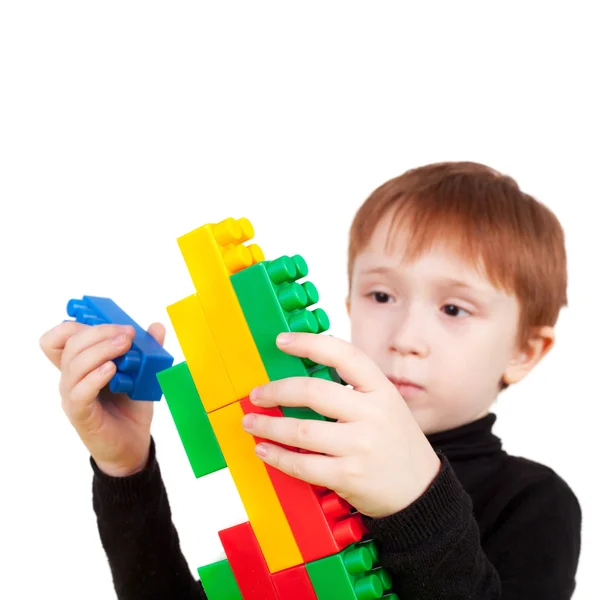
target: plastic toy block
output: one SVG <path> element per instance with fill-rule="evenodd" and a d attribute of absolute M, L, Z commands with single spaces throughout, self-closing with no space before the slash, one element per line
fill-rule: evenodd
<path fill-rule="evenodd" d="M 243 600 L 242 596 L 228 560 L 226 559 L 198 568 L 198 572 L 200 579 L 208 600 Z"/>
<path fill-rule="evenodd" d="M 275 586 L 258 542 L 250 523 L 246 522 L 219 532 L 219 536 L 240 591 L 244 600 L 279 600 Z"/>
<path fill-rule="evenodd" d="M 227 369 L 238 399 L 248 395 L 252 388 L 268 382 L 268 376 L 245 319 L 230 280 L 231 275 L 265 259 L 259 245 L 246 246 L 242 243 L 252 238 L 255 233 L 251 224 L 246 218 L 238 219 L 228 218 L 216 224 L 204 225 L 178 238 L 178 243 L 194 284 L 200 302 Z"/>
<path fill-rule="evenodd" d="M 193 294 L 167 307 L 168 313 L 203 405 L 207 413 L 239 400 L 234 388 L 219 350 L 197 296 Z"/>
<path fill-rule="evenodd" d="M 341 498 L 333 491 L 314 486 L 304 481 L 292 477 L 265 463 L 266 469 L 296 541 L 304 562 L 310 562 L 338 552 L 351 544 L 361 540 L 366 530 L 360 514 L 352 511 L 351 505 Z M 283 417 L 282 408 L 264 408 L 253 405 L 248 398 L 241 400 L 240 405 L 244 414 L 256 413 L 277 417 Z M 264 440 L 254 437 L 256 444 Z"/>
<path fill-rule="evenodd" d="M 290 355 L 277 348 L 275 340 L 279 333 L 288 331 L 320 333 L 329 329 L 329 320 L 324 310 L 319 308 L 309 312 L 308 307 L 317 303 L 319 299 L 318 291 L 312 282 L 307 281 L 301 284 L 296 281 L 308 274 L 308 268 L 303 258 L 299 254 L 292 257 L 282 256 L 272 261 L 264 261 L 243 270 L 231 276 L 231 281 L 255 342 L 271 381 L 294 376 L 309 376 L 321 371 L 320 375 L 328 379 L 339 381 L 334 369 L 313 363 L 315 362 Z"/>
<path fill-rule="evenodd" d="M 244 414 L 239 402 L 214 411 L 208 415 L 231 475 L 239 493 L 250 522 L 259 542 L 270 572 L 274 573 L 302 563 L 303 560 L 283 510 L 268 474 L 265 464 L 254 452 L 255 442 L 252 436 L 244 431 L 241 422 Z"/>
<path fill-rule="evenodd" d="M 318 600 L 308 574 L 304 565 L 300 565 L 272 575 L 272 579 L 280 599 L 291 600 Z"/>
<path fill-rule="evenodd" d="M 117 371 L 110 381 L 109 385 L 111 392 L 127 394 L 132 400 L 144 400 L 159 401 L 163 394 L 157 379 L 157 373 L 168 368 L 173 364 L 174 358 L 146 331 L 141 327 L 114 302 L 108 298 L 89 296 L 84 296 L 80 299 L 70 299 L 67 305 L 67 314 L 78 322 L 89 325 L 95 325 L 107 323 L 134 326 L 135 333 L 132 345 L 128 352 L 114 360 L 117 367 Z"/>
<path fill-rule="evenodd" d="M 187 364 L 182 362 L 158 374 L 158 379 L 170 411 L 194 474 L 197 478 L 221 470 L 227 466 L 217 440 L 202 404 Z"/>
<path fill-rule="evenodd" d="M 375 542 L 371 540 L 353 545 L 339 553 L 307 564 L 306 568 L 319 600 L 375 600 L 383 598 L 385 592 L 391 589 L 392 585 L 391 576 L 387 570 L 378 566 L 379 556 Z"/>
<path fill-rule="evenodd" d="M 329 320 L 324 310 L 319 307 L 309 312 L 308 307 L 318 303 L 319 296 L 316 287 L 309 281 L 300 284 L 297 280 L 308 275 L 308 268 L 303 258 L 299 254 L 292 257 L 282 256 L 275 260 L 262 262 L 247 268 L 231 276 L 231 281 L 257 347 L 271 381 L 288 377 L 301 376 L 312 376 L 340 382 L 339 376 L 333 368 L 317 364 L 308 359 L 292 356 L 280 350 L 276 345 L 276 338 L 279 333 L 288 331 L 318 333 L 326 331 L 329 327 Z M 284 414 L 289 417 L 324 419 L 309 408 L 294 408 L 284 407 Z"/>

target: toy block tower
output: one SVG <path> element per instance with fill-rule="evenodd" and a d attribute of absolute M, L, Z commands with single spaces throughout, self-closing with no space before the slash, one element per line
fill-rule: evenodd
<path fill-rule="evenodd" d="M 318 302 L 318 291 L 310 281 L 299 282 L 309 273 L 305 261 L 298 255 L 266 260 L 258 244 L 245 244 L 255 236 L 249 220 L 228 218 L 216 224 L 206 224 L 177 239 L 196 292 L 166 308 L 186 360 L 159 372 L 157 377 L 196 478 L 228 467 L 247 513 L 248 521 L 219 532 L 227 560 L 200 567 L 198 572 L 210 600 L 394 600 L 389 573 L 379 565 L 376 543 L 370 540 L 360 515 L 334 492 L 290 477 L 260 460 L 253 451 L 257 440 L 241 428 L 242 415 L 252 412 L 278 416 L 320 419 L 325 418 L 307 409 L 259 409 L 247 399 L 252 388 L 272 380 L 293 376 L 321 377 L 343 385 L 334 369 L 281 352 L 274 341 L 279 333 L 286 331 L 321 333 L 329 328 L 328 316 L 321 308 L 308 309 Z"/>

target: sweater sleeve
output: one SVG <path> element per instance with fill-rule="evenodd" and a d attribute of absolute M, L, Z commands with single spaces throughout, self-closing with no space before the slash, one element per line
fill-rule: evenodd
<path fill-rule="evenodd" d="M 93 505 L 102 544 L 107 556 L 117 597 L 121 600 L 163 600 L 167 598 L 206 600 L 206 596 L 200 582 L 195 580 L 181 551 L 177 532 L 173 524 L 167 494 L 156 458 L 155 441 L 151 439 L 149 459 L 144 470 L 131 476 L 119 478 L 106 475 L 98 467 L 91 456 L 90 460 L 94 473 L 92 487 Z"/>
<path fill-rule="evenodd" d="M 562 480 L 549 478 L 529 485 L 508 504 L 493 528 L 493 533 L 482 545 L 478 524 L 473 514 L 471 498 L 461 485 L 446 457 L 440 454 L 442 468 L 426 492 L 403 511 L 381 519 L 365 518 L 365 522 L 381 546 L 381 564 L 392 573 L 394 584 L 393 590 L 401 598 L 413 598 L 422 600 L 567 600 L 572 597 L 579 554 L 581 515 L 579 505 L 574 495 Z"/>

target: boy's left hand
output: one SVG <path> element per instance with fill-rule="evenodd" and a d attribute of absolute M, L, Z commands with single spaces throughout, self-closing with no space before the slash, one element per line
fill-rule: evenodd
<path fill-rule="evenodd" d="M 320 414 L 338 420 L 333 422 L 251 414 L 243 418 L 244 429 L 256 436 L 292 447 L 303 448 L 316 454 L 309 454 L 291 451 L 275 444 L 261 443 L 256 446 L 257 455 L 267 463 L 296 478 L 333 490 L 363 514 L 375 518 L 387 516 L 404 509 L 422 495 L 440 470 L 441 462 L 418 425 L 400 394 L 374 362 L 355 346 L 334 337 L 315 334 L 296 333 L 280 335 L 277 340 L 279 348 L 289 354 L 309 358 L 318 363 L 336 368 L 342 379 L 350 384 L 352 388 L 318 378 L 294 377 L 270 382 L 253 390 L 249 400 L 260 407 L 308 407 Z M 266 455 L 260 455 L 261 449 L 266 449 Z"/>

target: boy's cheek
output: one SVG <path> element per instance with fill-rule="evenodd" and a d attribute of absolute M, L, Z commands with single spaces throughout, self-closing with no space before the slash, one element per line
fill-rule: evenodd
<path fill-rule="evenodd" d="M 351 319 L 351 342 L 361 350 L 373 358 L 376 348 L 381 345 L 382 339 L 379 330 L 379 324 L 375 321 L 365 321 L 358 319 Z"/>

